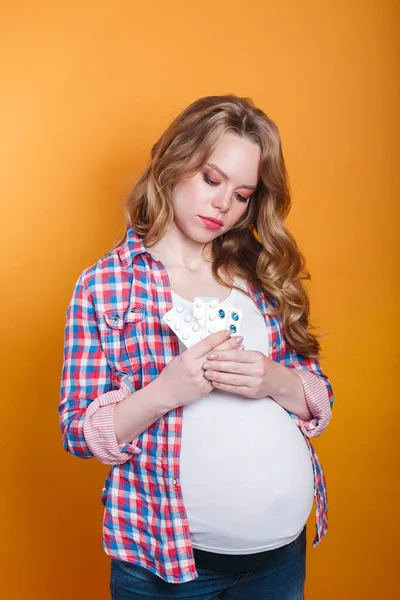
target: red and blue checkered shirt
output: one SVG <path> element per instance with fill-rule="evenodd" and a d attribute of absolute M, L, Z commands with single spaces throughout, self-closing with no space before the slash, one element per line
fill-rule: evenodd
<path fill-rule="evenodd" d="M 145 247 L 133 229 L 129 229 L 123 244 L 84 270 L 78 279 L 66 315 L 65 341 L 59 413 L 63 444 L 67 451 L 81 458 L 95 457 L 111 466 L 102 489 L 101 500 L 104 506 L 103 533 L 103 548 L 110 557 L 131 562 L 148 569 L 166 581 L 173 583 L 187 582 L 198 576 L 192 549 L 189 526 L 183 501 L 179 478 L 179 462 L 182 426 L 182 407 L 169 411 L 130 443 L 122 445 L 117 443 L 113 422 L 113 411 L 116 403 L 150 383 L 179 351 L 178 338 L 162 320 L 162 316 L 173 307 L 170 284 L 166 269 Z M 313 416 L 312 420 L 306 422 L 287 410 L 302 432 L 309 450 L 314 472 L 314 491 L 316 510 L 316 532 L 313 544 L 315 548 L 327 531 L 327 489 L 322 467 L 309 438 L 319 436 L 329 423 L 333 401 L 333 391 L 328 378 L 322 371 L 318 360 L 310 360 L 286 346 L 280 317 L 269 317 L 270 309 L 276 307 L 276 299 L 248 283 L 251 297 L 265 318 L 268 335 L 268 357 L 292 369 L 301 378 L 307 403 Z"/>

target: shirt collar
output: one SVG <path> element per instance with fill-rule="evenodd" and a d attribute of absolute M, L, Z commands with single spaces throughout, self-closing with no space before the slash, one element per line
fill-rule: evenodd
<path fill-rule="evenodd" d="M 117 249 L 119 257 L 124 267 L 127 267 L 131 265 L 136 255 L 146 252 L 148 252 L 142 241 L 132 228 L 129 228 L 126 233 L 126 237 L 125 240 L 119 248 Z"/>
<path fill-rule="evenodd" d="M 125 268 L 130 266 L 137 255 L 146 252 L 150 254 L 139 237 L 132 228 L 128 228 L 125 240 L 121 246 L 119 246 L 117 250 L 122 263 Z M 264 298 L 264 295 L 261 288 L 249 284 L 249 290 L 258 302 L 262 302 Z M 271 305 L 274 306 L 274 299 L 267 293 L 267 297 Z"/>

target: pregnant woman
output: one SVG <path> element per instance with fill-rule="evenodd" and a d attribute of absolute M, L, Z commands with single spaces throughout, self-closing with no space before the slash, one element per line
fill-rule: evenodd
<path fill-rule="evenodd" d="M 323 433 L 331 418 L 333 390 L 320 365 L 320 342 L 310 330 L 308 295 L 302 280 L 310 278 L 297 243 L 285 226 L 291 200 L 278 129 L 274 122 L 248 98 L 227 95 L 200 98 L 191 104 L 169 126 L 152 149 L 150 161 L 125 202 L 126 228 L 123 238 L 108 253 L 79 275 L 67 313 L 59 414 L 64 448 L 81 459 L 94 457 L 110 466 L 101 497 L 104 506 L 103 545 L 111 560 L 110 590 L 113 600 L 184 598 L 238 600 L 302 600 L 306 570 L 306 523 L 315 500 L 316 528 L 313 545 L 317 545 L 327 531 L 327 495 L 323 469 L 309 439 Z M 195 296 L 213 297 L 242 311 L 240 336 L 222 330 L 186 347 L 162 318 L 172 308 L 182 305 L 192 311 Z"/>

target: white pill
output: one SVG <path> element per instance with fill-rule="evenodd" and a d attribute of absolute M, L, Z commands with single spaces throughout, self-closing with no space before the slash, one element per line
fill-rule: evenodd
<path fill-rule="evenodd" d="M 211 301 L 210 303 L 210 307 L 212 308 L 216 308 L 217 304 L 217 302 L 215 301 Z"/>
<path fill-rule="evenodd" d="M 202 319 L 202 315 L 197 315 L 195 316 L 196 320 L 201 320 Z"/>
<path fill-rule="evenodd" d="M 183 307 L 182 305 L 178 305 L 176 308 L 176 310 L 179 314 L 180 313 L 183 311 Z"/>
<path fill-rule="evenodd" d="M 216 327 L 215 324 L 208 327 L 208 332 L 210 333 L 214 333 L 216 331 Z"/>
<path fill-rule="evenodd" d="M 202 306 L 202 302 L 198 300 L 198 302 L 197 300 L 195 304 L 196 306 L 196 307 L 200 308 Z"/>
<path fill-rule="evenodd" d="M 184 322 L 189 322 L 191 321 L 191 317 L 190 315 L 186 315 L 184 319 L 186 321 Z"/>
<path fill-rule="evenodd" d="M 209 320 L 213 321 L 214 320 L 216 319 L 216 313 L 210 313 L 208 316 Z"/>
<path fill-rule="evenodd" d="M 181 329 L 181 327 L 179 323 L 178 323 L 174 325 L 174 329 L 177 331 Z"/>
<path fill-rule="evenodd" d="M 196 323 L 192 326 L 192 330 L 196 332 L 199 331 L 199 327 Z"/>
<path fill-rule="evenodd" d="M 189 336 L 188 333 L 184 333 L 182 336 L 183 339 L 186 340 L 190 337 Z"/>
<path fill-rule="evenodd" d="M 171 321 L 172 317 L 172 314 L 167 314 L 166 317 L 167 320 L 170 321 Z"/>

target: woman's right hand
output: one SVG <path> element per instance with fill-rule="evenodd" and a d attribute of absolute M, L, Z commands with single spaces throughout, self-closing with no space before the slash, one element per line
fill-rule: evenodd
<path fill-rule="evenodd" d="M 170 411 L 179 406 L 184 406 L 194 402 L 214 389 L 211 382 L 204 377 L 204 371 L 202 367 L 207 358 L 207 355 L 213 350 L 218 348 L 219 350 L 234 349 L 238 348 L 241 344 L 243 339 L 241 336 L 231 336 L 228 340 L 226 337 L 228 331 L 224 330 L 209 335 L 172 359 L 161 372 L 157 379 L 162 385 L 163 394 L 166 393 L 166 401 Z"/>

